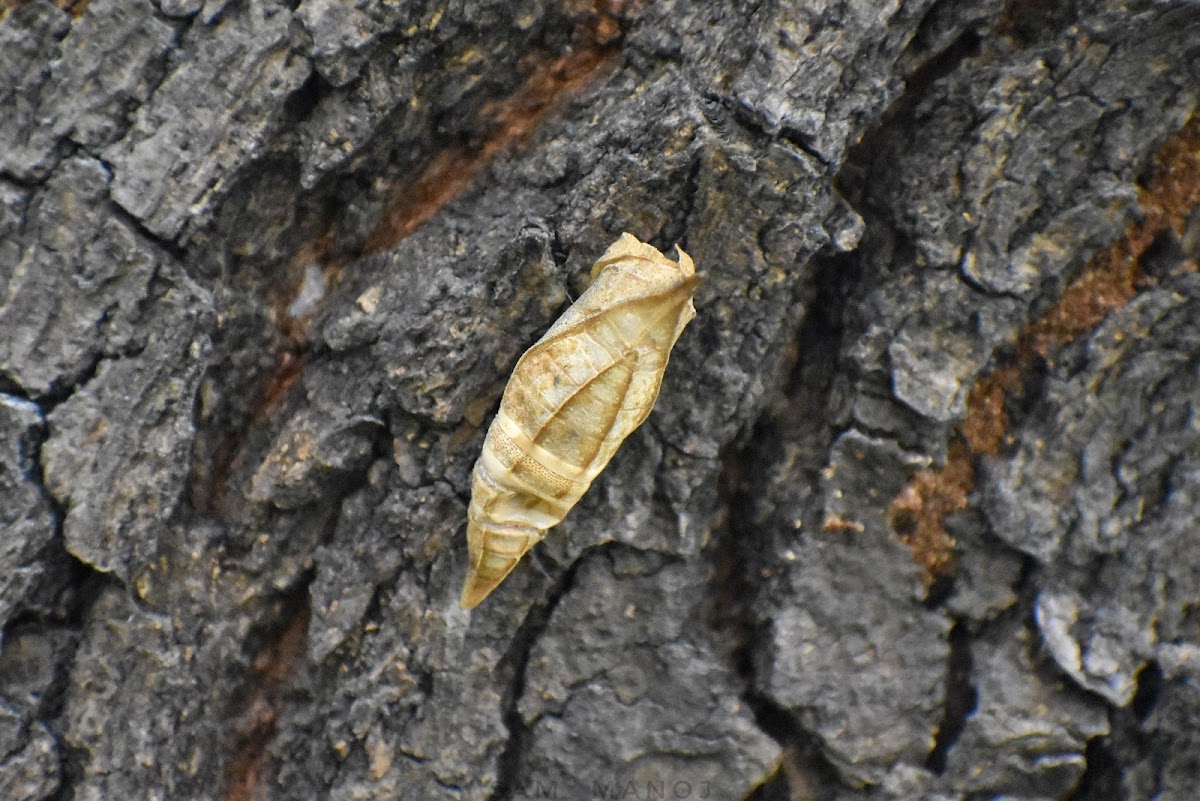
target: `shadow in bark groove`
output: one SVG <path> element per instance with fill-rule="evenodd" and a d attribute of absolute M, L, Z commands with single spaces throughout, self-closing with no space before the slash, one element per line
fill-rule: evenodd
<path fill-rule="evenodd" d="M 971 637 L 966 622 L 960 620 L 955 623 L 948 636 L 950 648 L 948 659 L 945 710 L 945 714 L 938 727 L 934 745 L 926 761 L 926 767 L 936 773 L 942 774 L 946 767 L 947 754 L 956 742 L 966 723 L 967 719 L 976 707 L 977 697 L 971 678 Z"/>
<path fill-rule="evenodd" d="M 316 567 L 310 567 L 257 616 L 257 622 L 245 638 L 247 650 L 254 654 L 249 661 L 251 668 L 239 697 L 230 705 L 229 718 L 234 731 L 232 751 L 227 763 L 223 798 L 227 801 L 249 801 L 260 797 L 264 783 L 271 778 L 271 746 L 284 713 L 295 676 L 303 667 L 308 655 L 309 624 L 312 617 L 312 586 L 316 578 Z M 367 484 L 369 467 L 344 477 L 338 498 L 330 504 L 338 510 L 345 499 Z M 329 516 L 320 542 L 325 545 L 333 539 L 340 515 L 339 511 Z M 380 458 L 387 452 L 388 440 L 381 432 L 374 437 L 375 457 Z M 371 607 L 377 603 L 378 589 Z"/>
<path fill-rule="evenodd" d="M 767 623 L 755 609 L 756 574 L 763 566 L 759 548 L 776 535 L 769 530 L 778 522 L 774 514 L 764 516 L 759 504 L 771 482 L 782 479 L 768 473 L 781 463 L 796 462 L 790 478 L 813 484 L 836 436 L 828 417 L 836 361 L 841 345 L 843 307 L 848 289 L 860 278 L 856 261 L 846 254 L 815 258 L 815 293 L 795 340 L 783 393 L 758 422 L 747 441 L 723 459 L 724 468 L 719 483 L 725 514 L 725 524 L 719 527 L 707 552 L 713 565 L 710 617 L 712 626 L 731 647 L 729 656 L 742 683 L 742 699 L 751 711 L 759 728 L 783 747 L 783 762 L 778 772 L 747 797 L 755 801 L 797 798 L 819 799 L 831 796 L 842 783 L 814 736 L 805 729 L 796 715 L 760 691 L 755 667 L 759 649 L 765 647 Z"/>
<path fill-rule="evenodd" d="M 85 775 L 85 767 L 92 757 L 84 747 L 71 743 L 62 728 L 70 686 L 70 674 L 84 633 L 88 611 L 100 596 L 105 587 L 119 583 L 114 577 L 96 570 L 63 550 L 64 559 L 69 561 L 70 568 L 64 578 L 66 590 L 59 596 L 60 606 L 55 615 L 57 623 L 72 632 L 71 648 L 66 658 L 57 668 L 60 672 L 51 692 L 41 699 L 39 718 L 48 722 L 56 721 L 52 726 L 57 736 L 60 750 L 60 781 L 58 791 L 46 801 L 73 801 L 77 796 L 76 789 Z M 46 631 L 48 620 L 44 617 L 24 616 L 13 620 L 3 630 L 3 641 L 7 644 L 14 632 L 19 630 L 23 622 L 28 621 L 32 630 L 42 632 Z M 61 516 L 56 521 L 61 544 Z"/>
<path fill-rule="evenodd" d="M 552 586 L 545 601 L 532 607 L 513 635 L 509 647 L 497 663 L 496 672 L 506 679 L 507 688 L 503 701 L 503 721 L 509 732 L 509 737 L 498 760 L 496 788 L 489 797 L 489 801 L 511 801 L 523 787 L 519 773 L 524 753 L 529 744 L 531 732 L 518 707 L 525 688 L 527 666 L 531 653 L 540 635 L 546 630 L 555 609 L 574 584 L 579 567 L 586 559 L 595 558 L 607 548 L 618 543 L 607 543 L 585 549 Z"/>
<path fill-rule="evenodd" d="M 226 767 L 226 784 L 222 797 L 227 801 L 247 801 L 259 797 L 259 790 L 269 769 L 270 749 L 287 691 L 289 677 L 304 660 L 307 648 L 307 636 L 311 607 L 309 587 L 315 576 L 315 571 L 308 571 L 297 584 L 278 598 L 275 619 L 261 624 L 259 632 L 252 632 L 247 638 L 248 642 L 259 641 L 252 663 L 251 679 L 243 697 L 236 700 L 230 710 L 244 709 L 243 713 L 234 715 L 235 734 L 233 752 Z"/>
<path fill-rule="evenodd" d="M 1154 741 L 1145 731 L 1144 725 L 1158 701 L 1164 677 L 1161 669 L 1155 662 L 1149 662 L 1139 671 L 1137 690 L 1133 700 L 1128 707 L 1111 711 L 1112 731 L 1109 735 L 1096 737 L 1088 742 L 1085 753 L 1087 767 L 1075 788 L 1063 801 L 1121 801 L 1129 797 L 1129 791 L 1124 785 L 1133 760 L 1153 757 Z M 1156 777 L 1154 791 L 1145 797 L 1156 798 L 1161 790 L 1161 779 Z"/>

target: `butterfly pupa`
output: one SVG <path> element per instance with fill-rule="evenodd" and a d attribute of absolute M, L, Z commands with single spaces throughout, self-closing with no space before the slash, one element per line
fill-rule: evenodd
<path fill-rule="evenodd" d="M 589 287 L 518 361 L 505 389 L 498 412 L 487 433 L 481 454 L 475 465 L 467 529 L 470 563 L 461 598 L 463 608 L 475 607 L 504 580 L 520 560 L 578 502 L 627 437 L 647 418 L 656 400 L 672 347 L 695 314 L 693 297 L 698 281 L 691 258 L 679 248 L 676 262 L 626 232 L 594 264 Z"/>

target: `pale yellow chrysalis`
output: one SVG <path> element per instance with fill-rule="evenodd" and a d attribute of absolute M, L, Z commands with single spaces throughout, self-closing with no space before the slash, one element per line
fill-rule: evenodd
<path fill-rule="evenodd" d="M 464 608 L 474 607 L 499 585 L 525 554 L 576 504 L 622 443 L 648 416 L 656 399 L 672 347 L 695 312 L 692 299 L 698 281 L 691 258 L 678 247 L 678 263 L 626 232 L 607 250 L 593 268 L 589 288 L 517 362 L 474 469 L 467 528 L 470 563 L 461 601 Z"/>

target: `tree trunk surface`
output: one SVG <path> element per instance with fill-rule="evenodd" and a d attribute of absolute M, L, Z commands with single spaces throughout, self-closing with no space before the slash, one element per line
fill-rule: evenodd
<path fill-rule="evenodd" d="M 387 0 L 3 0 L 0 24 L 0 799 L 421 799 L 867 799 L 1192 800 L 1200 783 L 1200 274 L 1200 6 L 1180 0 L 975 1 Z M 675 348 L 656 408 L 578 505 L 479 608 L 460 608 L 471 470 L 513 364 L 584 288 L 592 262 L 625 230 L 667 252 L 678 243 L 703 273 L 695 318 Z"/>

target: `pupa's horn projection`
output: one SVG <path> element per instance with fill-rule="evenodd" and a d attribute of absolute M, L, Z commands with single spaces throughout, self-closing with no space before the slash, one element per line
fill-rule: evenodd
<path fill-rule="evenodd" d="M 593 268 L 589 288 L 519 360 L 508 383 L 474 470 L 467 529 L 470 564 L 461 599 L 465 608 L 473 608 L 502 582 L 524 555 L 577 503 L 622 443 L 649 415 L 658 394 L 671 349 L 695 313 L 692 299 L 698 280 L 691 258 L 679 248 L 677 263 L 626 232 L 605 252 Z"/>

